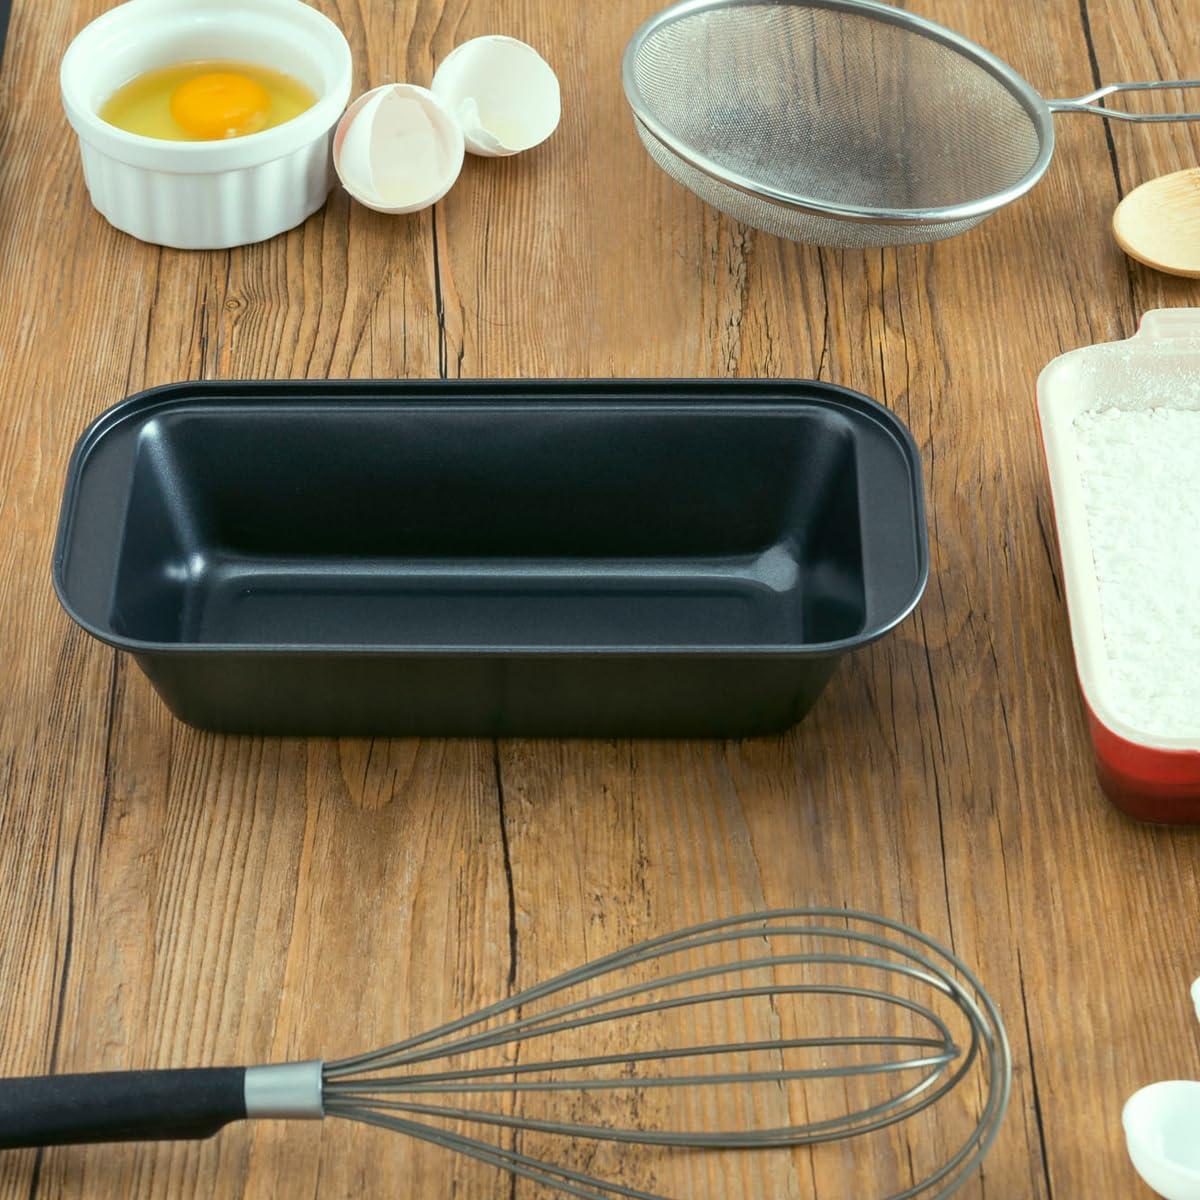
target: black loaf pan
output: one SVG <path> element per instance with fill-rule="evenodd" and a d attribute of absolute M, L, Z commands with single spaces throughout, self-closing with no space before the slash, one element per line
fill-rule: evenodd
<path fill-rule="evenodd" d="M 807 713 L 842 655 L 887 633 L 915 607 L 928 576 L 919 458 L 908 430 L 893 414 L 863 396 L 822 383 L 757 381 L 395 382 L 183 383 L 138 394 L 102 414 L 82 436 L 71 459 L 54 558 L 54 584 L 70 617 L 101 641 L 132 654 L 174 714 L 203 729 L 257 734 L 738 736 L 785 729 Z"/>

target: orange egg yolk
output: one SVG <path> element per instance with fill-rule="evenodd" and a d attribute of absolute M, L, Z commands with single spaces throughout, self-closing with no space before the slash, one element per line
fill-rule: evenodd
<path fill-rule="evenodd" d="M 179 86 L 172 95 L 170 106 L 173 118 L 186 132 L 199 139 L 214 140 L 239 136 L 256 132 L 265 127 L 271 108 L 270 96 L 263 86 L 249 77 L 231 72 L 214 72 L 198 76 Z"/>

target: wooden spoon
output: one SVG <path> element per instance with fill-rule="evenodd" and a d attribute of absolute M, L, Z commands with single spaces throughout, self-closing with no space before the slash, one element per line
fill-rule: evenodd
<path fill-rule="evenodd" d="M 1116 240 L 1128 255 L 1162 272 L 1189 277 L 1200 277 L 1200 168 L 1189 168 L 1154 179 L 1136 188 L 1120 203 L 1114 214 L 1113 227 Z"/>

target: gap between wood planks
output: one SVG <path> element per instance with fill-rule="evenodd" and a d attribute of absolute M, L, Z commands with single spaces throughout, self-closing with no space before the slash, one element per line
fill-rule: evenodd
<path fill-rule="evenodd" d="M 507 979 L 507 993 L 510 997 L 515 993 L 518 970 L 518 937 L 515 892 L 510 840 L 508 830 L 505 792 L 499 738 L 492 738 L 492 758 L 497 801 L 504 873 L 506 886 L 509 929 L 509 969 Z M 509 1200 L 517 1200 L 518 1177 L 514 1172 L 509 1179 Z M 512 1134 L 512 1147 L 514 1151 L 519 1149 L 520 1132 L 515 1130 Z M 521 1046 L 519 1042 L 515 1048 L 514 1067 L 519 1060 Z M 515 1014 L 518 1020 L 521 1015 L 519 1008 Z M 513 1097 L 515 1107 L 517 1094 L 514 1090 Z"/>
<path fill-rule="evenodd" d="M 1053 1190 L 1042 1107 L 1033 1048 L 1033 1043 L 1021 953 L 1018 946 L 1017 953 L 1019 990 L 1022 1003 L 1023 1025 L 1030 1065 L 1031 1092 L 1040 1153 L 1040 1159 L 1046 1191 L 1047 1200 L 1053 1200 Z"/>
<path fill-rule="evenodd" d="M 1089 9 L 1089 0 L 1079 0 L 1079 6 L 1082 34 L 1086 45 L 1092 78 L 1093 87 L 1098 89 L 1104 85 L 1093 33 Z M 1118 202 L 1124 198 L 1125 193 L 1115 141 L 1109 119 L 1102 118 L 1105 136 Z M 1124 256 L 1125 271 L 1131 307 L 1136 316 L 1137 304 L 1133 262 L 1128 256 Z"/>

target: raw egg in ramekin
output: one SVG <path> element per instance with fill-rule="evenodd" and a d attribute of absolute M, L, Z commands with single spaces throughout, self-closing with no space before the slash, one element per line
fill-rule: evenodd
<path fill-rule="evenodd" d="M 262 241 L 299 224 L 323 205 L 335 181 L 331 158 L 332 134 L 349 98 L 352 78 L 351 52 L 343 34 L 333 22 L 301 0 L 129 0 L 92 21 L 72 40 L 61 67 L 62 100 L 69 120 L 78 135 L 85 178 L 94 207 L 114 226 L 146 242 L 186 249 L 216 249 Z M 242 136 L 211 140 L 173 141 L 129 132 L 104 121 L 99 112 L 118 89 L 144 73 L 175 64 L 200 60 L 250 62 L 298 80 L 317 97 L 313 105 L 286 122 Z"/>

